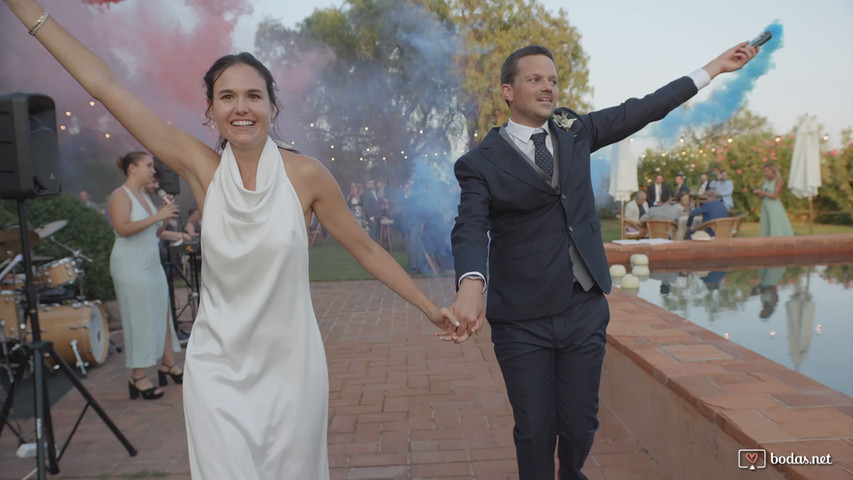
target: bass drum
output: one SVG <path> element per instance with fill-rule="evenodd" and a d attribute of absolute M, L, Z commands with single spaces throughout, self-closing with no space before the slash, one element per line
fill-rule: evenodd
<path fill-rule="evenodd" d="M 38 314 L 42 340 L 52 340 L 55 351 L 68 363 L 73 366 L 78 362 L 74 352 L 73 341 L 77 340 L 77 349 L 83 361 L 93 365 L 100 365 L 106 360 L 109 349 L 109 334 L 106 316 L 100 301 L 73 304 L 48 307 L 42 306 Z"/>
<path fill-rule="evenodd" d="M 23 309 L 19 304 L 19 295 L 13 291 L 5 291 L 0 291 L 0 327 L 6 340 L 18 340 L 20 333 L 19 328 L 23 318 Z"/>

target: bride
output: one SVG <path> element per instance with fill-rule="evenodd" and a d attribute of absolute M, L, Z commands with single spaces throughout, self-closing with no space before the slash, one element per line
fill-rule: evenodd
<path fill-rule="evenodd" d="M 94 99 L 98 99 L 143 146 L 186 180 L 206 221 L 202 234 L 202 293 L 199 313 L 187 348 L 183 389 L 192 478 L 280 478 L 325 479 L 329 477 L 326 441 L 328 406 L 328 375 L 322 341 L 311 303 L 308 278 L 307 226 L 314 214 L 326 230 L 370 273 L 419 310 L 439 329 L 439 339 L 461 341 L 467 334 L 447 309 L 439 309 L 415 284 L 391 256 L 369 238 L 354 219 L 334 178 L 318 160 L 297 153 L 270 138 L 270 129 L 280 111 L 270 71 L 249 53 L 221 57 L 204 75 L 208 117 L 221 136 L 217 151 L 160 118 L 120 83 L 109 66 L 67 32 L 33 0 L 3 0 L 26 27 Z"/>

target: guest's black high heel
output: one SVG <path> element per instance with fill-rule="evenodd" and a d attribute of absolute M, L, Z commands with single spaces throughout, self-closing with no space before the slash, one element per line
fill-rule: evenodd
<path fill-rule="evenodd" d="M 139 381 L 146 379 L 146 377 L 138 378 L 131 377 L 132 381 L 128 381 L 129 397 L 132 400 L 137 398 L 141 395 L 144 400 L 152 400 L 162 398 L 164 394 L 164 391 L 156 392 L 156 387 L 153 386 L 145 390 L 138 389 L 136 385 Z"/>
<path fill-rule="evenodd" d="M 175 384 L 182 384 L 183 376 L 183 372 L 176 374 L 171 373 L 172 369 L 176 367 L 176 364 L 168 365 L 162 362 L 161 367 L 165 367 L 169 370 L 163 371 L 158 369 L 159 386 L 167 386 L 167 376 L 171 377 Z"/>

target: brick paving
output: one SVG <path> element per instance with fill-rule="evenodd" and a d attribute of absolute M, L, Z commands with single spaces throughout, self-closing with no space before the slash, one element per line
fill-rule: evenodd
<path fill-rule="evenodd" d="M 312 297 L 326 348 L 330 380 L 329 455 L 332 480 L 419 479 L 518 479 L 512 440 L 512 419 L 502 377 L 493 354 L 488 327 L 482 334 L 458 346 L 434 339 L 432 325 L 419 313 L 376 281 L 312 283 Z M 114 354 L 102 365 L 92 370 L 84 384 L 140 453 L 131 458 L 91 409 L 86 415 L 60 463 L 61 473 L 50 478 L 103 480 L 133 478 L 189 479 L 189 472 L 180 386 L 168 385 L 164 399 L 155 401 L 127 400 L 127 374 L 121 354 Z M 603 399 L 600 430 L 584 471 L 591 480 L 672 479 L 629 432 Z M 0 437 L 0 480 L 20 479 L 32 471 L 36 461 L 15 457 L 16 440 L 7 428 Z M 73 389 L 51 409 L 58 442 L 63 441 L 83 406 L 83 399 Z M 438 303 L 449 304 L 453 295 L 453 281 L 448 278 L 417 279 L 419 286 Z M 19 422 L 28 438 L 32 436 L 31 422 Z"/>

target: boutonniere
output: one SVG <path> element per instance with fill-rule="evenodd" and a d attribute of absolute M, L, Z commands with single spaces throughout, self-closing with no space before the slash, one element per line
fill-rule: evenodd
<path fill-rule="evenodd" d="M 576 120 L 565 113 L 553 114 L 553 119 L 557 126 L 564 130 L 568 131 Z"/>

